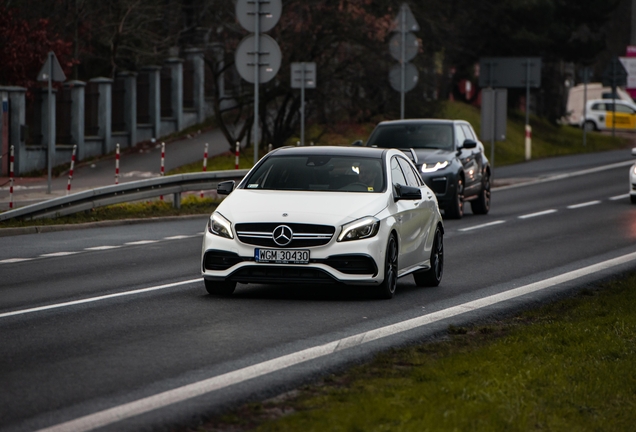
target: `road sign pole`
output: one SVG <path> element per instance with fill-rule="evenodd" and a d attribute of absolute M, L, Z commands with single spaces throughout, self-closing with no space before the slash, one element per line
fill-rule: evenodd
<path fill-rule="evenodd" d="M 405 69 L 406 47 L 406 8 L 402 7 L 401 10 L 401 29 L 400 27 L 401 35 L 401 95 L 401 102 L 400 107 L 401 119 L 404 119 L 405 105 Z"/>
<path fill-rule="evenodd" d="M 617 81 L 616 76 L 617 71 L 616 70 L 616 64 L 615 60 L 612 64 L 612 115 L 612 137 L 615 137 L 615 118 L 616 112 L 615 107 L 616 107 L 615 103 L 616 89 L 617 86 L 616 81 Z"/>
<path fill-rule="evenodd" d="M 260 57 L 259 59 L 260 49 L 260 0 L 255 0 L 254 3 L 255 11 L 254 15 L 255 19 L 255 28 L 254 35 L 255 33 L 254 50 L 254 119 L 253 134 L 254 156 L 254 165 L 256 165 L 258 158 L 259 134 L 259 86 L 260 78 L 259 74 L 260 68 Z"/>
<path fill-rule="evenodd" d="M 304 131 L 305 125 L 305 65 L 304 61 L 301 65 L 301 146 L 305 146 L 305 129 Z"/>
<path fill-rule="evenodd" d="M 54 142 L 53 125 L 53 114 L 52 91 L 53 63 L 52 52 L 48 54 L 49 58 L 48 95 L 48 152 L 47 182 L 47 194 L 51 194 L 52 171 Z"/>
<path fill-rule="evenodd" d="M 582 124 L 583 128 L 583 144 L 585 148 L 586 146 L 586 128 L 585 123 L 586 125 L 587 111 L 587 85 L 589 78 L 588 73 L 589 75 L 589 70 L 586 66 L 583 71 L 584 87 L 584 99 L 583 120 Z"/>
<path fill-rule="evenodd" d="M 529 136 L 530 125 L 529 124 L 530 102 L 530 66 L 531 60 L 527 58 L 526 63 L 526 116 L 525 123 L 525 160 L 527 161 L 531 159 L 531 136 Z"/>

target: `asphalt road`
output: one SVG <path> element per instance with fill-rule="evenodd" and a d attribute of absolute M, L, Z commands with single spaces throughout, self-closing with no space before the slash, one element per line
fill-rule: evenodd
<path fill-rule="evenodd" d="M 187 423 L 241 401 L 269 397 L 342 366 L 364 359 L 381 349 L 430 337 L 446 328 L 522 307 L 609 276 L 636 269 L 636 206 L 629 203 L 627 165 L 631 159 L 628 151 L 592 160 L 576 158 L 498 171 L 499 179 L 507 174 L 510 185 L 493 191 L 492 212 L 486 216 L 467 214 L 461 221 L 445 221 L 445 276 L 439 288 L 416 288 L 411 277 L 400 279 L 396 296 L 392 301 L 373 300 L 363 290 L 302 286 L 239 285 L 233 298 L 207 296 L 199 275 L 200 239 L 207 218 L 0 238 L 0 431 L 29 431 L 61 424 L 57 430 L 160 430 Z M 536 182 L 520 186 L 511 178 L 516 176 Z"/>

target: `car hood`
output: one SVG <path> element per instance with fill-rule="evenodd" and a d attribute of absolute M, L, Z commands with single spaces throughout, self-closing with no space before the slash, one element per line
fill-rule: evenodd
<path fill-rule="evenodd" d="M 418 161 L 416 165 L 420 165 L 424 163 L 434 163 L 446 161 L 451 161 L 455 157 L 454 152 L 438 149 L 413 149 L 418 157 Z M 406 149 L 407 156 L 410 152 L 410 149 Z"/>
<path fill-rule="evenodd" d="M 233 223 L 250 222 L 295 222 L 332 225 L 337 226 L 365 216 L 375 215 L 386 207 L 388 201 L 386 193 L 321 192 L 317 191 L 280 191 L 236 189 L 220 204 L 217 210 Z"/>

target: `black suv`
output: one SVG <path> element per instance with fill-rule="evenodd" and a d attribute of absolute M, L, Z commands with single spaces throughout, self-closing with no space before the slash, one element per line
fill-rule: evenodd
<path fill-rule="evenodd" d="M 410 119 L 409 120 L 387 121 L 379 123 L 369 137 L 366 146 L 385 148 L 399 148 L 412 158 L 426 184 L 433 190 L 437 197 L 440 209 L 444 209 L 444 217 L 460 219 L 464 212 L 464 202 L 469 201 L 473 214 L 488 214 L 490 207 L 491 169 L 482 144 L 478 139 L 472 127 L 468 122 L 462 120 Z"/>

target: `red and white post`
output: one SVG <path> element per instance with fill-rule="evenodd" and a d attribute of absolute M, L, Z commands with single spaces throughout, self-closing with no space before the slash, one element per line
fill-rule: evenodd
<path fill-rule="evenodd" d="M 204 149 L 203 168 L 202 167 L 203 172 L 206 172 L 207 170 L 208 149 L 208 143 L 206 143 Z"/>
<path fill-rule="evenodd" d="M 239 168 L 239 158 L 240 144 L 237 140 L 235 148 L 235 169 L 238 170 Z"/>
<path fill-rule="evenodd" d="M 119 143 L 117 144 L 116 145 L 116 153 L 115 180 L 115 184 L 118 184 L 119 182 L 119 174 L 120 154 L 120 147 Z"/>
<path fill-rule="evenodd" d="M 532 134 L 532 130 L 531 126 L 527 124 L 526 126 L 525 124 L 525 160 L 528 161 L 531 159 L 531 150 Z"/>
<path fill-rule="evenodd" d="M 77 145 L 74 145 L 72 151 L 72 155 L 71 162 L 68 179 L 66 195 L 69 195 L 71 190 L 71 182 L 72 182 L 74 166 L 75 162 Z"/>
<path fill-rule="evenodd" d="M 203 164 L 202 171 L 205 172 L 207 171 L 207 167 L 208 149 L 208 143 L 205 143 L 204 152 Z M 200 193 L 200 197 L 203 198 L 204 196 L 204 194 L 202 190 Z"/>
<path fill-rule="evenodd" d="M 10 182 L 10 186 L 9 190 L 10 194 L 9 208 L 11 209 L 14 207 L 13 202 L 13 196 L 14 174 L 14 146 L 10 146 L 10 167 L 9 172 Z"/>
<path fill-rule="evenodd" d="M 161 162 L 160 175 L 163 177 L 165 173 L 165 142 L 162 142 L 161 147 Z M 161 202 L 164 198 L 162 194 L 160 197 Z"/>

